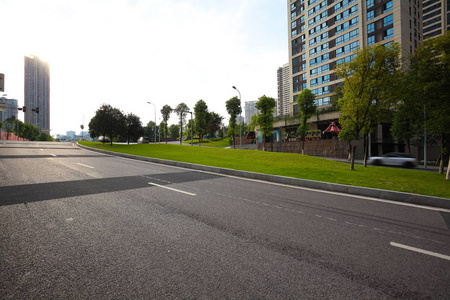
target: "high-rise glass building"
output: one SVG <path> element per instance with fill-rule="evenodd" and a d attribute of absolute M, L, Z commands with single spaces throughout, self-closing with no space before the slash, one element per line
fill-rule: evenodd
<path fill-rule="evenodd" d="M 288 5 L 290 74 L 291 86 L 290 97 L 291 113 L 298 113 L 298 108 L 295 100 L 303 89 L 308 88 L 316 95 L 316 103 L 319 107 L 325 108 L 331 105 L 331 96 L 336 86 L 342 83 L 342 79 L 337 78 L 333 70 L 337 64 L 350 61 L 354 56 L 353 50 L 378 43 L 385 44 L 395 41 L 401 45 L 403 57 L 413 52 L 423 38 L 422 33 L 422 1 L 416 0 L 287 0 Z M 439 2 L 431 0 L 427 2 Z"/>
<path fill-rule="evenodd" d="M 49 63 L 42 60 L 38 57 L 34 56 L 25 56 L 24 65 L 24 106 L 26 107 L 25 118 L 24 117 L 25 123 L 28 123 L 39 128 L 41 132 L 50 134 L 50 76 Z"/>

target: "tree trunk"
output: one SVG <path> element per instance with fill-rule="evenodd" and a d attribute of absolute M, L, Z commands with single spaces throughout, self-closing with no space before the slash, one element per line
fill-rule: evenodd
<path fill-rule="evenodd" d="M 354 159 L 356 146 L 352 146 L 351 149 L 351 154 L 350 169 L 353 170 L 354 170 Z"/>
<path fill-rule="evenodd" d="M 351 141 L 348 141 L 348 161 L 351 161 L 351 151 L 352 147 L 351 149 L 352 145 L 351 147 Z"/>
<path fill-rule="evenodd" d="M 364 134 L 364 153 L 363 166 L 366 167 L 367 167 L 367 163 L 368 147 L 368 134 Z"/>
<path fill-rule="evenodd" d="M 446 178 L 446 180 L 450 180 L 450 154 L 449 157 L 449 161 L 447 169 Z"/>
<path fill-rule="evenodd" d="M 411 150 L 410 139 L 407 139 L 406 142 L 407 149 L 407 153 L 411 153 Z"/>
<path fill-rule="evenodd" d="M 443 157 L 444 151 L 443 145 L 444 141 L 444 137 L 442 133 L 441 135 L 440 152 L 440 161 L 439 170 L 439 174 L 443 174 L 444 172 L 444 161 Z"/>
<path fill-rule="evenodd" d="M 305 149 L 304 151 L 305 147 L 305 135 L 303 132 L 302 137 L 302 153 L 304 156 Z"/>
<path fill-rule="evenodd" d="M 265 151 L 266 136 L 265 132 L 263 135 L 263 151 Z"/>

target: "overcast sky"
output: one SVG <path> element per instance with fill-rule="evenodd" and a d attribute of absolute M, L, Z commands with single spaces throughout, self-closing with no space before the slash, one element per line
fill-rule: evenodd
<path fill-rule="evenodd" d="M 79 131 L 84 119 L 85 128 L 103 102 L 116 107 L 125 112 L 139 115 L 144 125 L 154 118 L 154 107 L 146 102 L 155 103 L 157 110 L 157 122 L 160 123 L 160 109 L 166 104 L 175 107 L 183 101 L 192 109 L 197 101 L 201 99 L 207 103 L 209 110 L 228 118 L 224 103 L 238 93 L 231 86 L 236 86 L 241 92 L 242 102 L 256 100 L 263 95 L 277 98 L 276 69 L 288 62 L 287 0 L 17 0 L 0 0 L 1 27 L 0 32 L 0 72 L 5 74 L 5 92 L 8 96 L 19 100 L 19 106 L 23 106 L 24 94 L 24 55 L 35 55 L 50 62 L 51 102 L 51 135 L 62 134 L 69 130 Z M 172 114 L 169 124 L 176 123 L 176 116 Z M 24 113 L 19 113 L 21 120 Z"/>

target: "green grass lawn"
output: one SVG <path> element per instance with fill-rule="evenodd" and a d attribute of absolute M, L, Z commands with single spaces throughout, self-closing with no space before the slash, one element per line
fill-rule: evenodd
<path fill-rule="evenodd" d="M 276 175 L 350 185 L 383 189 L 450 198 L 450 181 L 446 181 L 444 175 L 433 172 L 396 168 L 391 168 L 370 166 L 365 168 L 359 165 L 355 165 L 355 170 L 351 171 L 348 164 L 316 157 L 290 153 L 279 153 L 250 150 L 229 149 L 193 146 L 193 147 L 170 144 L 137 144 L 133 145 L 117 144 L 111 145 L 92 142 L 80 142 L 80 144 L 95 148 L 123 153 L 190 163 Z"/>
<path fill-rule="evenodd" d="M 213 139 L 204 139 L 200 145 L 204 145 L 205 146 L 222 148 L 230 146 L 230 139 L 228 138 L 223 139 L 217 138 Z M 199 145 L 199 140 L 198 138 L 194 138 L 193 140 L 193 144 L 195 145 Z M 187 140 L 189 141 L 183 141 L 184 144 L 191 144 L 191 140 Z"/>

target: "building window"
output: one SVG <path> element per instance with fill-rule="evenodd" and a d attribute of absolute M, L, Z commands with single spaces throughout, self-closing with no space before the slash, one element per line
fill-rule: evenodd
<path fill-rule="evenodd" d="M 394 29 L 392 28 L 389 29 L 384 32 L 384 39 L 388 39 L 393 37 L 394 35 Z"/>
<path fill-rule="evenodd" d="M 385 13 L 393 9 L 393 1 L 391 1 L 387 2 L 387 3 L 383 5 L 383 13 Z"/>
<path fill-rule="evenodd" d="M 368 45 L 370 46 L 374 44 L 375 42 L 375 36 L 370 36 L 368 39 Z"/>
<path fill-rule="evenodd" d="M 385 27 L 392 24 L 393 22 L 393 16 L 392 14 L 388 16 L 383 19 L 383 26 Z"/>
<path fill-rule="evenodd" d="M 374 6 L 374 0 L 367 0 L 367 8 L 370 8 Z"/>
<path fill-rule="evenodd" d="M 368 21 L 374 18 L 374 10 L 373 10 L 367 13 L 367 19 Z"/>
<path fill-rule="evenodd" d="M 375 28 L 375 23 L 370 23 L 372 24 L 368 24 L 367 31 L 368 29 L 368 33 L 370 33 L 374 32 Z"/>

